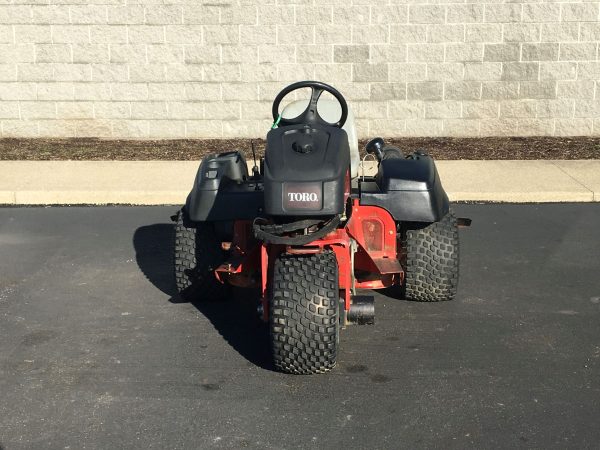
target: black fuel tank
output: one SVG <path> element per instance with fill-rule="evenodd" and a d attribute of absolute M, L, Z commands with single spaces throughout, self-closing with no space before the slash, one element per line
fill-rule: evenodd
<path fill-rule="evenodd" d="M 449 210 L 449 199 L 442 186 L 441 181 L 434 162 L 430 156 L 422 153 L 414 153 L 407 158 L 396 157 L 383 159 L 380 164 L 374 181 L 366 180 L 360 182 L 360 205 L 367 205 L 378 206 L 387 210 L 393 216 L 396 221 L 411 222 L 425 222 L 429 223 L 439 221 Z"/>
<path fill-rule="evenodd" d="M 203 160 L 198 170 L 193 188 L 187 198 L 186 203 L 186 209 L 192 221 L 217 221 L 240 220 L 251 220 L 260 215 L 263 207 L 263 194 L 261 182 L 248 178 L 248 167 L 243 155 L 236 151 L 207 155 Z"/>
<path fill-rule="evenodd" d="M 350 155 L 347 134 L 341 128 L 317 125 L 292 125 L 270 130 L 267 136 L 264 171 L 264 197 L 266 214 L 280 216 L 322 216 L 340 214 L 344 209 L 344 196 L 345 178 L 350 166 Z"/>

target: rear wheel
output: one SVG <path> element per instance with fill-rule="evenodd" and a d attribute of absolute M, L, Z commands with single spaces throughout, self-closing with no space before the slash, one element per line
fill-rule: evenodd
<path fill-rule="evenodd" d="M 317 254 L 303 255 L 282 254 L 275 260 L 270 303 L 270 330 L 274 363 L 276 368 L 284 372 L 298 374 L 313 374 L 327 372 L 335 366 L 337 354 L 337 339 L 339 328 L 339 305 L 338 268 L 336 258 L 333 252 L 328 251 Z"/>
<path fill-rule="evenodd" d="M 225 253 L 221 248 L 221 244 L 217 237 L 212 223 L 206 222 L 191 222 L 183 209 L 178 212 L 175 230 L 174 265 L 175 282 L 179 294 L 184 300 L 189 301 L 200 299 L 207 299 L 220 298 L 225 295 L 227 286 L 219 282 L 214 275 L 214 271 L 225 259 Z"/>
<path fill-rule="evenodd" d="M 403 243 L 405 279 L 404 292 L 406 298 L 415 301 L 438 302 L 436 301 L 452 300 L 456 294 L 459 274 L 459 241 L 457 220 L 454 214 L 451 210 L 438 222 L 432 223 L 426 226 L 406 229 L 403 235 Z"/>

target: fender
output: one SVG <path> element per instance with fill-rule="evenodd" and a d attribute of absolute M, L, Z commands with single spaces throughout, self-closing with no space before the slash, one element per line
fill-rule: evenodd
<path fill-rule="evenodd" d="M 359 182 L 360 190 L 360 205 L 378 206 L 388 211 L 396 221 L 405 222 L 436 222 L 442 219 L 449 211 L 449 199 L 443 187 L 433 159 L 428 155 L 421 153 L 415 153 L 406 158 L 393 158 L 383 159 L 380 163 L 376 177 Z"/>
<path fill-rule="evenodd" d="M 252 179 L 248 176 L 248 169 L 245 159 L 238 151 L 214 155 L 209 155 L 204 158 L 199 168 L 191 191 L 187 198 L 185 208 L 192 221 L 214 221 L 251 220 L 260 215 L 264 204 L 264 194 L 262 182 Z"/>

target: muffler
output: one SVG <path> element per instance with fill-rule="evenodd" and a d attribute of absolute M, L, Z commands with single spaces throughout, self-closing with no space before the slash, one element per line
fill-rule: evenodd
<path fill-rule="evenodd" d="M 375 314 L 374 302 L 375 300 L 374 296 L 364 295 L 354 295 L 352 298 L 352 302 L 346 318 L 348 323 L 360 325 L 370 325 L 374 324 Z"/>

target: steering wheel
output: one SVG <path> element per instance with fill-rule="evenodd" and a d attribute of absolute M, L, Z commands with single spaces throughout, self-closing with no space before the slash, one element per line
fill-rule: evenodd
<path fill-rule="evenodd" d="M 316 124 L 327 125 L 341 128 L 344 124 L 347 118 L 348 112 L 348 107 L 346 101 L 340 92 L 328 84 L 316 81 L 301 81 L 290 85 L 283 89 L 276 97 L 273 103 L 272 110 L 273 118 L 276 123 L 279 118 L 278 126 L 302 124 Z M 279 116 L 279 107 L 282 100 L 289 93 L 299 89 L 308 87 L 312 90 L 310 99 L 307 107 L 301 114 L 294 118 L 288 119 Z M 334 96 L 341 106 L 342 112 L 340 119 L 334 123 L 330 123 L 324 120 L 319 114 L 317 108 L 317 104 L 320 97 L 325 90 Z"/>

